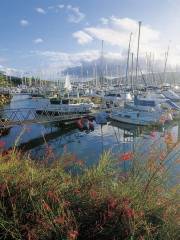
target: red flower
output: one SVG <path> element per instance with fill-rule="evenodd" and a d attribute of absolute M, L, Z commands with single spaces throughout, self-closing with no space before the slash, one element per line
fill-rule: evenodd
<path fill-rule="evenodd" d="M 133 218 L 134 216 L 134 209 L 133 209 L 129 207 L 125 207 L 123 210 L 123 214 L 128 218 Z"/>
<path fill-rule="evenodd" d="M 51 209 L 49 205 L 45 202 L 44 202 L 42 206 L 43 206 L 44 210 L 49 211 L 51 211 Z"/>
<path fill-rule="evenodd" d="M 82 192 L 78 189 L 75 189 L 74 192 L 76 194 L 80 194 Z"/>
<path fill-rule="evenodd" d="M 133 157 L 133 153 L 131 152 L 127 152 L 125 153 L 124 153 L 120 156 L 120 160 L 123 161 L 127 161 L 132 159 Z"/>
<path fill-rule="evenodd" d="M 96 199 L 98 194 L 97 193 L 96 191 L 92 190 L 91 189 L 90 194 L 91 198 Z"/>
<path fill-rule="evenodd" d="M 116 208 L 118 203 L 117 204 L 117 199 L 110 198 L 112 199 L 109 200 L 109 204 L 108 205 L 111 209 L 115 209 Z"/>
<path fill-rule="evenodd" d="M 73 230 L 69 232 L 68 233 L 68 238 L 69 240 L 73 240 L 77 239 L 78 233 L 79 235 L 78 231 L 74 230 Z"/>

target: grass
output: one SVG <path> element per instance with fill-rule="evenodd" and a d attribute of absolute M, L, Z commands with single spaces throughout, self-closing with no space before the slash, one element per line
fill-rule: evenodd
<path fill-rule="evenodd" d="M 118 240 L 124 239 L 131 240 L 149 240 L 153 239 L 162 240 L 174 240 L 179 239 L 178 213 L 179 203 L 178 186 L 174 185 L 170 188 L 167 183 L 167 176 L 166 157 L 160 160 L 152 159 L 143 163 L 134 157 L 133 169 L 125 173 L 121 170 L 122 162 L 130 160 L 132 154 L 122 156 L 114 160 L 110 153 L 104 153 L 98 164 L 89 169 L 85 167 L 83 161 L 78 159 L 74 156 L 68 154 L 49 166 L 44 164 L 32 162 L 28 155 L 25 155 L 13 149 L 5 154 L 0 154 L 0 239 L 5 239 L 9 240 L 13 239 L 42 240 L 48 239 L 69 240 L 81 239 Z M 73 174 L 66 169 L 74 169 L 82 173 L 78 175 Z M 52 152 L 49 148 L 48 152 L 52 157 Z"/>

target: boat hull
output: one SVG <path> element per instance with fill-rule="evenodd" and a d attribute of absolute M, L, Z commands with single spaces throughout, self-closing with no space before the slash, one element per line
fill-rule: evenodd
<path fill-rule="evenodd" d="M 140 119 L 134 119 L 123 117 L 121 117 L 117 115 L 110 115 L 110 119 L 116 121 L 127 124 L 141 126 L 147 126 L 154 125 L 158 125 L 161 123 L 154 121 L 155 122 L 151 121 L 144 121 Z"/>

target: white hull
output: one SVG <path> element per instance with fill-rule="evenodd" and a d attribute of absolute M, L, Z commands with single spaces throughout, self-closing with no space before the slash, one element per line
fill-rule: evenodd
<path fill-rule="evenodd" d="M 125 117 L 121 117 L 116 115 L 112 115 L 111 114 L 110 119 L 120 122 L 133 125 L 146 126 L 151 125 L 156 123 L 151 122 L 147 122 L 139 119 L 129 119 Z"/>

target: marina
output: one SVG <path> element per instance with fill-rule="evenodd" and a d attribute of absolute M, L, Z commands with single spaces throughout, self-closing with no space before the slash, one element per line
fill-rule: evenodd
<path fill-rule="evenodd" d="M 174 143 L 178 142 L 180 137 L 179 128 L 180 121 L 170 119 L 172 120 L 164 124 L 163 122 L 157 124 L 153 124 L 150 117 L 148 117 L 149 112 L 139 112 L 139 114 L 147 114 L 148 121 L 142 122 L 137 122 L 133 117 L 132 122 L 128 122 L 130 119 L 124 121 L 111 117 L 111 115 L 118 116 L 118 111 L 123 111 L 118 109 L 114 111 L 105 113 L 104 109 L 98 112 L 82 114 L 77 113 L 66 114 L 62 113 L 59 115 L 53 114 L 46 110 L 46 105 L 50 106 L 49 99 L 29 99 L 27 95 L 19 95 L 15 94 L 12 99 L 10 105 L 6 105 L 1 111 L 1 117 L 13 120 L 9 121 L 5 121 L 1 123 L 1 140 L 7 143 L 6 144 L 5 148 L 8 149 L 12 148 L 15 141 L 19 139 L 16 145 L 19 149 L 30 152 L 34 156 L 39 156 L 40 160 L 45 153 L 46 145 L 47 144 L 52 147 L 55 155 L 55 159 L 62 155 L 66 146 L 66 151 L 72 154 L 77 154 L 79 158 L 86 160 L 88 165 L 92 165 L 94 161 L 91 163 L 91 159 L 98 160 L 103 151 L 111 151 L 116 155 L 128 151 L 140 151 L 135 149 L 139 144 L 140 141 L 144 141 L 150 146 L 153 140 L 152 133 L 163 143 L 167 132 L 171 132 Z M 41 114 L 37 114 L 37 110 L 35 110 L 40 108 L 44 109 Z M 87 126 L 88 118 L 92 124 L 93 128 Z M 127 113 L 132 111 L 127 110 L 123 110 Z M 52 105 L 52 110 L 54 106 L 59 107 L 56 105 Z M 142 121 L 140 116 L 138 121 Z M 137 114 L 137 112 L 132 112 L 133 114 Z M 177 128 L 177 132 L 173 131 Z M 80 119 L 86 119 L 83 121 Z M 86 122 L 84 126 L 84 121 Z"/>
<path fill-rule="evenodd" d="M 37 0 L 0 0 L 1 31 L 0 44 L 0 240 L 179 240 L 180 226 L 180 187 L 179 183 L 180 169 L 180 39 L 179 17 L 180 5 L 178 0 L 141 1 L 133 0 L 114 0 L 108 1 L 84 0 L 53 0 L 49 1 Z"/>

